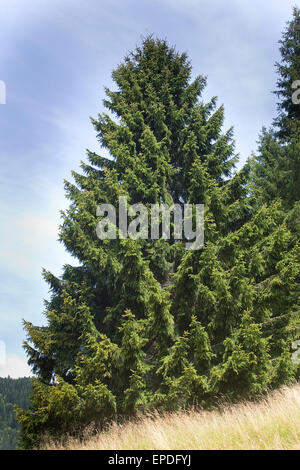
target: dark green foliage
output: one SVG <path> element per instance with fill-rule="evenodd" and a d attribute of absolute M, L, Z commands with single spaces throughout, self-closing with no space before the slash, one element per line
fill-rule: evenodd
<path fill-rule="evenodd" d="M 276 65 L 278 74 L 277 89 L 276 93 L 279 98 L 278 107 L 278 115 L 274 122 L 274 127 L 268 131 L 264 128 L 260 140 L 258 153 L 254 160 L 253 171 L 253 190 L 259 201 L 268 202 L 274 198 L 280 197 L 287 209 L 291 208 L 295 202 L 300 200 L 300 106 L 293 98 L 293 94 L 296 93 L 296 98 L 299 98 L 300 81 L 300 12 L 299 8 L 294 8 L 292 20 L 288 24 L 280 43 L 281 62 Z"/>
<path fill-rule="evenodd" d="M 15 406 L 25 409 L 28 407 L 30 395 L 32 391 L 32 382 L 30 378 L 13 379 L 9 377 L 7 378 L 0 378 L 0 450 L 12 450 L 16 449 L 19 437 L 20 427 L 16 419 Z"/>
<path fill-rule="evenodd" d="M 40 434 L 48 432 L 56 436 L 69 432 L 79 433 L 91 420 L 101 427 L 111 419 L 153 409 L 171 409 L 210 402 L 219 395 L 234 399 L 261 393 L 269 387 L 292 381 L 296 373 L 291 362 L 291 346 L 298 333 L 299 319 L 300 252 L 299 243 L 299 203 L 286 210 L 287 200 L 279 201 L 277 193 L 277 170 L 283 151 L 275 136 L 264 133 L 261 152 L 266 156 L 234 173 L 235 158 L 232 129 L 223 133 L 224 109 L 216 105 L 216 97 L 206 104 L 200 99 L 206 80 L 200 76 L 191 81 L 191 66 L 185 54 L 179 54 L 165 42 L 149 37 L 113 72 L 116 91 L 106 90 L 107 98 L 104 103 L 110 114 L 103 114 L 93 121 L 101 145 L 110 151 L 111 160 L 88 152 L 89 163 L 82 163 L 83 174 L 73 173 L 75 184 L 66 182 L 66 191 L 71 203 L 68 211 L 64 214 L 59 237 L 68 251 L 80 261 L 80 267 L 65 266 L 62 278 L 58 279 L 48 272 L 43 273 L 53 294 L 46 307 L 47 326 L 40 328 L 25 322 L 29 342 L 25 343 L 31 365 L 37 375 L 30 411 L 18 413 L 23 430 L 23 447 L 38 446 Z M 96 235 L 96 207 L 103 202 L 117 205 L 119 196 L 127 196 L 130 204 L 141 202 L 149 207 L 153 203 L 205 203 L 205 246 L 199 251 L 186 251 L 184 241 L 174 239 L 166 240 L 129 239 L 99 240 Z M 263 190 L 264 180 L 268 185 L 268 198 Z"/>
<path fill-rule="evenodd" d="M 213 390 L 219 393 L 229 396 L 234 399 L 238 398 L 246 394 L 251 396 L 264 391 L 269 381 L 269 371 L 271 366 L 270 361 L 268 339 L 262 337 L 261 328 L 252 318 L 247 310 L 242 317 L 240 325 L 224 342 L 224 348 L 223 361 L 222 365 L 215 366 L 211 371 L 212 383 Z"/>
<path fill-rule="evenodd" d="M 292 96 L 295 91 L 293 87 L 294 82 L 300 81 L 300 9 L 295 7 L 293 11 L 293 18 L 288 24 L 280 43 L 281 62 L 276 64 L 277 70 L 279 77 L 277 83 L 277 91 L 275 92 L 279 98 L 278 108 L 279 114 L 275 122 L 279 128 L 279 134 L 282 138 L 289 139 L 296 130 L 299 132 L 300 109 L 299 104 L 293 102 Z"/>

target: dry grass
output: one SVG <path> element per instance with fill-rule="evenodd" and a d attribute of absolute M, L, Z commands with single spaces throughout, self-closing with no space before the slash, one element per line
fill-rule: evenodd
<path fill-rule="evenodd" d="M 248 402 L 226 408 L 222 411 L 197 411 L 170 413 L 165 415 L 145 416 L 122 425 L 113 424 L 108 431 L 92 436 L 87 435 L 83 442 L 73 439 L 69 439 L 63 444 L 47 442 L 42 448 L 55 450 L 62 449 L 139 450 L 149 449 L 154 450 L 169 450 L 240 449 L 247 450 L 258 449 L 263 450 L 272 449 L 300 449 L 300 384 L 290 387 L 286 387 L 269 395 L 263 400 L 257 403 Z"/>

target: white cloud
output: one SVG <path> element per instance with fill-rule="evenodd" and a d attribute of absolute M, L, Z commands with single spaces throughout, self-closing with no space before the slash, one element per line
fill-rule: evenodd
<path fill-rule="evenodd" d="M 58 235 L 58 228 L 56 223 L 48 217 L 37 214 L 32 214 L 28 213 L 23 215 L 19 221 L 17 221 L 17 230 L 20 236 L 25 244 L 26 248 L 41 246 L 50 238 L 50 240 L 55 240 Z"/>
<path fill-rule="evenodd" d="M 23 214 L 16 210 L 17 213 L 3 217 L 3 230 L 0 238 L 1 240 L 0 257 L 4 266 L 11 270 L 14 270 L 20 274 L 23 273 L 24 278 L 28 278 L 28 272 L 40 274 L 42 261 L 50 261 L 53 256 L 52 248 L 60 247 L 56 240 L 58 236 L 58 223 L 50 217 L 29 212 Z"/>
<path fill-rule="evenodd" d="M 15 378 L 32 376 L 31 370 L 27 363 L 26 359 L 23 358 L 15 354 L 12 354 L 7 356 L 5 361 L 1 362 L 0 367 L 0 377 L 6 377 L 9 375 L 11 378 Z"/>

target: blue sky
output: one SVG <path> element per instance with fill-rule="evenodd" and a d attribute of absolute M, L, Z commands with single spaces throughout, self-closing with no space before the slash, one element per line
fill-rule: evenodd
<path fill-rule="evenodd" d="M 103 111 L 104 86 L 112 86 L 111 71 L 121 61 L 125 54 L 139 43 L 142 35 L 151 34 L 166 39 L 180 51 L 187 51 L 192 62 L 194 75 L 202 74 L 208 76 L 208 85 L 204 94 L 204 100 L 217 94 L 220 104 L 225 103 L 226 127 L 234 125 L 237 151 L 240 155 L 240 165 L 255 151 L 258 135 L 262 125 L 269 126 L 276 112 L 276 97 L 270 92 L 275 89 L 276 79 L 274 64 L 279 59 L 278 42 L 286 23 L 291 17 L 292 5 L 300 6 L 300 0 L 145 0 L 0 0 L 0 79 L 6 83 L 6 105 L 0 105 L 0 228 L 0 341 L 6 345 L 6 363 L 0 361 L 0 375 L 16 377 L 30 374 L 22 347 L 23 338 L 22 317 L 39 325 L 43 324 L 43 299 L 48 297 L 48 289 L 41 277 L 41 270 L 43 266 L 58 276 L 64 263 L 74 261 L 57 241 L 59 220 L 59 210 L 67 207 L 63 189 L 63 178 L 71 179 L 70 172 L 77 169 L 86 149 L 100 151 L 89 118 Z"/>

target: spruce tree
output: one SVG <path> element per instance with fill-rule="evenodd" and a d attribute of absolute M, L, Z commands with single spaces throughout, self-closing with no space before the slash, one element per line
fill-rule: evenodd
<path fill-rule="evenodd" d="M 253 170 L 254 181 L 253 186 L 256 197 L 263 202 L 269 202 L 276 197 L 281 198 L 286 209 L 293 207 L 294 203 L 300 200 L 300 106 L 299 101 L 300 79 L 300 8 L 294 8 L 292 18 L 282 36 L 280 43 L 281 62 L 276 64 L 276 69 L 278 76 L 276 94 L 278 98 L 278 114 L 274 121 L 273 127 L 268 130 L 264 129 L 260 137 L 258 152 L 254 159 Z"/>
<path fill-rule="evenodd" d="M 276 63 L 277 74 L 278 72 L 277 91 L 275 92 L 279 99 L 278 106 L 278 116 L 275 122 L 279 129 L 279 134 L 283 139 L 287 139 L 296 132 L 299 133 L 300 108 L 299 103 L 299 87 L 300 73 L 300 9 L 296 7 L 293 10 L 293 18 L 288 24 L 280 42 L 281 63 Z"/>
<path fill-rule="evenodd" d="M 47 326 L 40 327 L 24 322 L 28 337 L 25 347 L 36 377 L 30 411 L 18 413 L 23 428 L 22 443 L 27 448 L 37 445 L 40 435 L 46 432 L 56 435 L 72 431 L 78 433 L 92 421 L 100 427 L 111 419 L 157 408 L 170 409 L 206 402 L 220 392 L 232 398 L 260 392 L 273 382 L 295 377 L 282 359 L 290 355 L 289 344 L 284 344 L 285 332 L 298 303 L 299 267 L 299 247 L 295 242 L 297 229 L 294 221 L 286 217 L 278 202 L 256 209 L 248 184 L 250 166 L 246 165 L 239 173 L 234 170 L 236 160 L 232 129 L 223 132 L 224 110 L 214 98 L 206 104 L 200 99 L 207 80 L 200 75 L 191 82 L 191 66 L 186 54 L 180 54 L 165 41 L 148 37 L 112 73 L 116 90 L 107 90 L 104 104 L 109 112 L 100 114 L 93 122 L 100 144 L 109 151 L 110 159 L 88 151 L 88 162 L 82 162 L 82 174 L 73 172 L 75 183 L 65 182 L 70 208 L 62 216 L 60 238 L 67 251 L 79 260 L 79 266 L 65 266 L 61 279 L 46 271 L 43 275 L 51 288 L 51 298 L 46 304 Z M 205 244 L 202 250 L 186 250 L 185 240 L 176 239 L 173 228 L 170 240 L 120 238 L 100 240 L 97 236 L 97 206 L 102 203 L 117 205 L 122 195 L 131 204 L 142 203 L 149 208 L 153 204 L 205 204 Z M 273 317 L 280 317 L 284 325 L 273 334 Z M 273 367 L 273 358 L 280 358 Z M 275 289 L 280 285 L 280 296 Z"/>
<path fill-rule="evenodd" d="M 267 287 L 265 300 L 261 302 L 262 308 L 268 308 L 274 317 L 264 325 L 265 334 L 270 334 L 273 326 L 272 343 L 271 351 L 275 357 L 273 364 L 277 372 L 272 380 L 273 384 L 283 383 L 295 374 L 295 367 L 291 360 L 291 341 L 299 337 L 299 244 L 300 234 L 299 230 L 300 170 L 300 119 L 300 104 L 298 104 L 296 87 L 300 88 L 300 8 L 294 8 L 292 20 L 288 24 L 280 41 L 281 62 L 276 64 L 276 69 L 278 74 L 277 89 L 275 93 L 279 99 L 278 104 L 278 114 L 271 129 L 264 129 L 260 137 L 258 151 L 251 163 L 251 190 L 258 209 L 266 202 L 269 206 L 273 201 L 277 200 L 281 208 L 283 224 L 277 227 L 275 239 L 269 238 L 264 247 L 264 256 L 262 260 L 265 264 L 265 257 L 269 261 L 273 260 L 268 269 L 269 281 L 265 280 L 260 285 Z M 273 255 L 281 250 L 281 260 Z"/>

